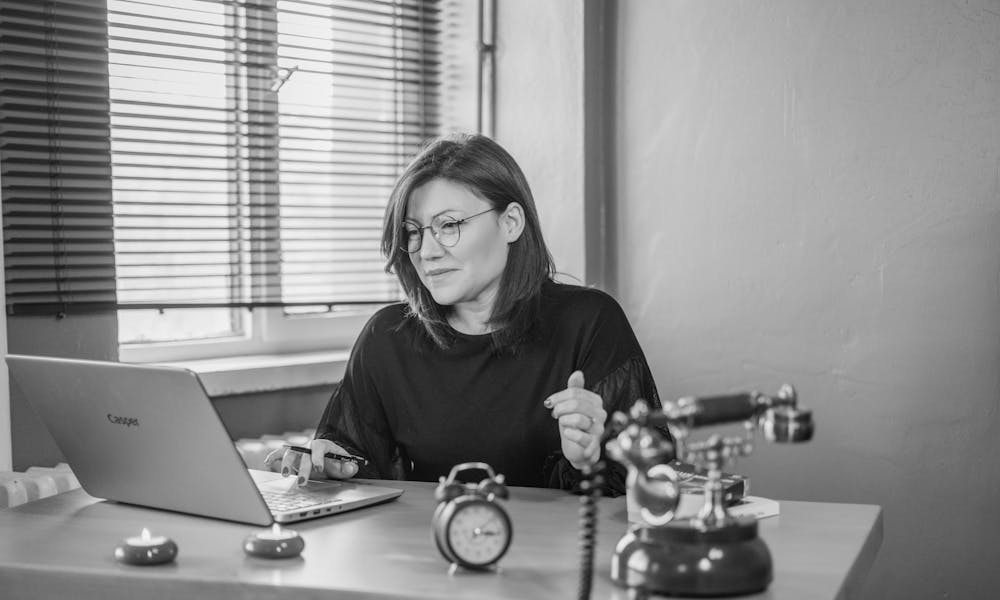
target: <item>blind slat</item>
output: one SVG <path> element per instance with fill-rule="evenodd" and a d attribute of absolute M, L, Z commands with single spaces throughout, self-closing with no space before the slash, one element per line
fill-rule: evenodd
<path fill-rule="evenodd" d="M 116 310 L 126 307 L 290 306 L 379 303 L 399 298 L 394 278 L 384 272 L 380 246 L 382 213 L 397 174 L 426 139 L 438 134 L 442 125 L 446 16 L 437 0 L 312 2 L 308 1 L 111 0 L 93 5 L 67 1 L 5 0 L 0 10 L 0 136 L 8 310 Z"/>

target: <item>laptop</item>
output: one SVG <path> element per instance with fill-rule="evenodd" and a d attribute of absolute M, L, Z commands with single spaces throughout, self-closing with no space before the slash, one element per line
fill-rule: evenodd
<path fill-rule="evenodd" d="M 252 524 L 289 523 L 355 509 L 398 498 L 404 490 L 355 481 L 311 481 L 299 487 L 295 477 L 247 469 L 196 373 L 182 368 L 8 354 L 6 358 L 12 387 L 17 386 L 47 427 L 85 491 L 92 496 L 130 504 Z"/>

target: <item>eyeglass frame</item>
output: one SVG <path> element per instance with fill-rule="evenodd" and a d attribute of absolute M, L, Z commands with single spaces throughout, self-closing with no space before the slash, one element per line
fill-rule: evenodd
<path fill-rule="evenodd" d="M 463 218 L 459 220 L 447 220 L 437 226 L 432 222 L 425 226 L 417 226 L 411 221 L 404 221 L 403 231 L 404 235 L 404 244 L 399 248 L 407 254 L 414 254 L 418 252 L 422 249 L 425 230 L 430 230 L 432 235 L 437 243 L 443 247 L 450 248 L 455 247 L 461 239 L 461 226 L 470 220 L 481 215 L 500 210 L 500 209 L 492 207 L 484 211 Z M 457 232 L 454 243 L 446 244 L 440 238 L 441 233 L 440 228 L 446 225 L 453 225 L 457 227 Z M 419 233 L 419 242 L 416 248 L 412 250 L 409 249 L 409 238 L 414 233 Z M 406 223 L 414 225 L 415 229 L 406 229 Z"/>

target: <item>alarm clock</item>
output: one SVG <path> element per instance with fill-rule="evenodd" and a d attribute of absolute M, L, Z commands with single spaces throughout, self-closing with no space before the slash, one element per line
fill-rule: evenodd
<path fill-rule="evenodd" d="M 433 534 L 437 547 L 443 556 L 454 566 L 472 570 L 489 570 L 502 558 L 508 549 L 512 538 L 511 522 L 506 510 L 498 501 L 509 496 L 503 475 L 497 475 L 488 464 L 479 462 L 457 464 L 446 477 L 442 476 L 435 491 L 435 497 L 439 503 L 433 515 Z M 466 470 L 484 470 L 488 476 L 477 484 L 457 481 L 455 476 Z"/>

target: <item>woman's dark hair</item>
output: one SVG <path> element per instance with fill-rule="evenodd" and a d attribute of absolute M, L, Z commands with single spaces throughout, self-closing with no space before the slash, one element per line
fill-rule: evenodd
<path fill-rule="evenodd" d="M 494 349 L 500 352 L 514 349 L 534 327 L 539 314 L 541 287 L 554 275 L 554 264 L 544 241 L 533 197 L 523 172 L 511 156 L 493 140 L 481 135 L 456 134 L 430 141 L 407 167 L 397 181 L 386 209 L 383 226 L 382 251 L 387 259 L 385 270 L 397 276 L 407 297 L 411 313 L 417 317 L 430 337 L 440 347 L 447 347 L 453 340 L 446 319 L 446 308 L 436 303 L 431 294 L 423 285 L 404 248 L 403 224 L 411 194 L 417 188 L 434 179 L 442 179 L 461 185 L 499 212 L 515 201 L 523 208 L 525 224 L 522 234 L 509 248 L 508 259 L 500 281 L 499 290 L 489 322 L 493 329 L 492 338 Z"/>

